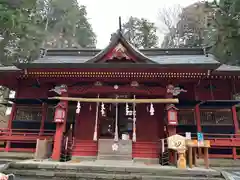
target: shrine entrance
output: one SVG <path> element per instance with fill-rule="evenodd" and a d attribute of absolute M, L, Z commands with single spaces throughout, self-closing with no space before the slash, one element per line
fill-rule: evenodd
<path fill-rule="evenodd" d="M 99 106 L 99 125 L 100 123 L 99 129 L 98 152 L 98 159 L 102 159 L 125 160 L 132 160 L 132 145 L 133 123 L 134 113 L 133 104 L 129 103 L 104 103 L 106 104 L 101 103 Z M 121 96 L 117 95 L 116 97 L 125 98 L 130 98 L 127 96 Z M 136 116 L 136 111 L 135 114 Z"/>
<path fill-rule="evenodd" d="M 100 123 L 99 130 L 100 132 L 99 137 L 101 139 L 114 139 L 116 135 L 116 131 L 119 138 L 122 139 L 122 137 L 126 137 L 130 139 L 131 139 L 132 135 L 133 125 L 133 112 L 130 110 L 126 111 L 126 108 L 131 108 L 132 105 L 125 104 L 121 103 L 122 104 L 106 104 L 104 105 L 105 111 L 101 113 L 101 107 L 102 109 L 101 105 L 99 108 L 100 110 L 101 116 L 99 119 Z"/>

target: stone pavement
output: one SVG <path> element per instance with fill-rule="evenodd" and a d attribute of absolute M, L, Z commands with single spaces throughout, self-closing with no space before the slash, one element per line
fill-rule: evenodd
<path fill-rule="evenodd" d="M 98 179 L 117 179 L 121 180 L 125 179 L 132 180 L 138 180 L 142 179 L 151 180 L 192 180 L 196 179 L 201 180 L 224 180 L 220 172 L 216 170 L 210 169 L 205 169 L 200 167 L 196 167 L 192 169 L 188 169 L 182 170 L 175 167 L 156 165 L 147 165 L 143 163 L 138 163 L 131 161 L 121 161 L 101 160 L 93 161 L 71 162 L 62 162 L 42 161 L 26 160 L 16 162 L 10 165 L 8 169 L 3 172 L 8 173 L 14 173 L 15 175 L 24 177 L 24 179 L 34 178 L 37 179 L 64 179 L 74 180 L 77 179 L 93 180 Z"/>
<path fill-rule="evenodd" d="M 31 160 L 25 160 L 23 161 L 19 161 L 15 163 L 18 165 L 28 165 L 26 166 L 33 165 L 37 165 L 42 167 L 46 166 L 51 167 L 49 166 L 56 167 L 66 167 L 66 170 L 68 166 L 75 167 L 87 167 L 85 166 L 94 167 L 109 167 L 136 168 L 156 169 L 161 170 L 180 170 L 173 166 L 162 166 L 158 164 L 145 164 L 141 162 L 127 161 L 123 161 L 103 160 L 88 161 L 74 162 L 57 162 L 46 160 L 41 161 Z M 197 171 L 212 172 L 216 172 L 216 170 L 212 169 L 206 169 L 203 167 L 195 167 L 193 168 L 188 168 L 185 170 L 192 171 Z"/>
<path fill-rule="evenodd" d="M 223 171 L 225 172 L 222 172 L 223 177 L 224 175 L 225 180 L 240 180 L 240 172 L 238 171 L 227 171 L 229 172 Z"/>
<path fill-rule="evenodd" d="M 240 169 L 240 160 L 226 159 L 210 159 L 210 167 L 215 168 L 222 168 L 226 169 L 230 168 L 231 169 L 236 168 L 237 170 Z M 204 164 L 204 160 L 202 159 L 198 159 L 197 162 L 200 166 L 203 166 Z"/>
<path fill-rule="evenodd" d="M 20 160 L 33 159 L 34 155 L 33 153 L 28 153 L 12 152 L 0 152 L 0 161 L 10 161 L 15 160 L 13 161 Z"/>
<path fill-rule="evenodd" d="M 17 176 L 16 180 L 31 180 L 35 179 L 40 180 L 40 179 L 49 180 L 56 176 L 54 173 L 58 173 L 58 178 L 62 179 L 67 178 L 72 173 L 77 176 L 91 176 L 91 178 L 85 177 L 85 179 L 92 179 L 96 176 L 106 174 L 108 174 L 108 180 L 111 175 L 116 176 L 120 176 L 116 179 L 118 179 L 125 174 L 136 174 L 136 177 L 143 176 L 148 179 L 174 179 L 182 179 L 186 180 L 191 179 L 191 180 L 198 179 L 212 179 L 216 180 L 223 179 L 221 176 L 225 173 L 225 179 L 230 180 L 240 180 L 240 161 L 212 159 L 210 161 L 211 165 L 211 169 L 206 169 L 202 166 L 200 161 L 199 163 L 199 167 L 195 167 L 191 169 L 187 168 L 186 170 L 180 170 L 175 167 L 171 166 L 152 165 L 150 164 L 147 165 L 143 163 L 130 161 L 123 161 L 101 160 L 92 161 L 70 162 L 55 162 L 47 160 L 40 161 L 32 160 L 26 160 L 18 161 L 14 162 L 10 168 L 7 173 L 15 173 L 19 175 L 23 175 L 25 177 L 19 177 Z M 0 169 L 2 166 L 0 161 L 0 163 Z M 149 176 L 154 175 L 154 178 Z M 60 172 L 63 175 L 59 175 Z M 139 178 L 143 180 L 143 177 Z M 123 179 L 127 178 L 125 176 Z"/>

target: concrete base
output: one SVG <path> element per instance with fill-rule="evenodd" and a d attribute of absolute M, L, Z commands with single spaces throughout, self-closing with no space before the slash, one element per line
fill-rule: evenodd
<path fill-rule="evenodd" d="M 96 156 L 72 156 L 72 161 L 94 161 L 98 158 Z"/>
<path fill-rule="evenodd" d="M 134 163 L 135 162 L 139 162 L 147 164 L 159 164 L 159 159 L 157 158 L 133 158 Z"/>
<path fill-rule="evenodd" d="M 0 161 L 7 159 L 8 160 L 20 160 L 33 159 L 34 157 L 34 153 L 30 153 L 14 152 L 0 152 Z"/>
<path fill-rule="evenodd" d="M 115 179 L 122 180 L 138 180 L 142 179 L 147 180 L 208 180 L 224 180 L 220 172 L 213 170 L 209 169 L 197 168 L 182 170 L 180 170 L 175 167 L 171 167 L 139 163 L 126 162 L 118 163 L 121 161 L 103 161 L 99 160 L 90 162 L 91 161 L 84 161 L 77 163 L 53 162 L 49 161 L 43 162 L 37 162 L 29 160 L 29 161 L 16 162 L 9 165 L 9 168 L 2 172 L 7 174 L 11 173 L 15 174 L 17 178 L 21 176 L 21 179 L 45 179 L 49 180 L 60 179 L 64 179 L 73 180 L 80 179 L 97 180 L 95 179 L 104 180 L 111 180 Z"/>

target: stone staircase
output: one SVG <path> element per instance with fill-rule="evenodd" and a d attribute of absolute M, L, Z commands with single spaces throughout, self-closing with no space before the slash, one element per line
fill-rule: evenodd
<path fill-rule="evenodd" d="M 193 169 L 180 170 L 173 167 L 168 167 L 154 166 L 144 165 L 132 163 L 132 165 L 128 164 L 119 164 L 115 160 L 115 164 L 109 164 L 93 162 L 89 164 L 79 163 L 68 163 L 46 162 L 32 162 L 28 161 L 23 163 L 20 162 L 16 162 L 9 165 L 8 169 L 3 172 L 7 174 L 12 173 L 16 175 L 16 179 L 20 179 L 51 180 L 74 180 L 78 179 L 97 180 L 110 180 L 114 179 L 125 180 L 186 180 L 225 180 L 220 172 L 213 170 L 207 170 L 199 168 Z"/>
<path fill-rule="evenodd" d="M 132 141 L 130 140 L 119 140 L 116 144 L 113 139 L 99 139 L 98 144 L 98 160 L 116 160 L 123 161 L 121 160 L 131 161 L 132 159 Z M 114 144 L 117 146 L 115 150 L 113 150 L 113 146 Z"/>

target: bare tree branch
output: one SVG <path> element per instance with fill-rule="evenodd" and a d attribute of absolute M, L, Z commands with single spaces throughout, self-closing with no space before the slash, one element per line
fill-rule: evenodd
<path fill-rule="evenodd" d="M 158 17 L 159 17 L 160 25 L 162 27 L 159 27 L 160 32 L 164 33 L 165 34 L 169 33 L 173 28 L 176 28 L 177 24 L 180 19 L 180 15 L 182 12 L 182 7 L 179 5 L 175 5 L 171 7 L 165 7 L 160 9 Z"/>

